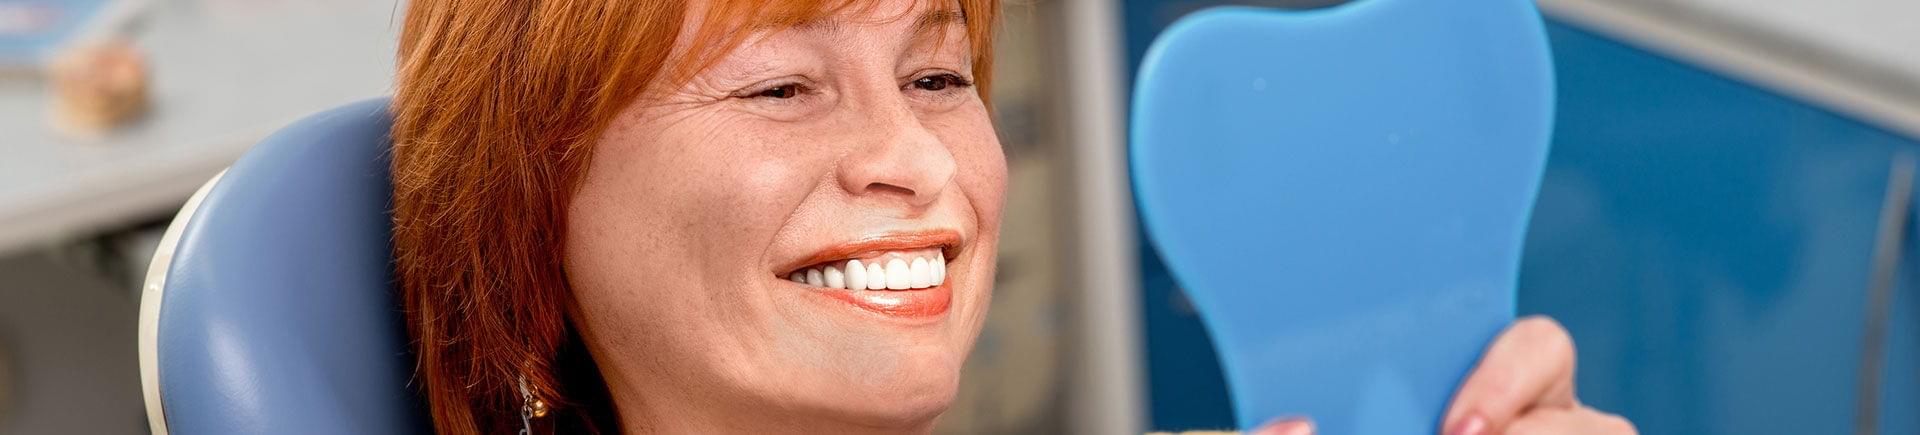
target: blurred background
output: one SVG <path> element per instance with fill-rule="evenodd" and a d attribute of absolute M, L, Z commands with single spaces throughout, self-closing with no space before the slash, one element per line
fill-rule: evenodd
<path fill-rule="evenodd" d="M 1920 434 L 1920 305 L 1912 197 L 1895 175 L 1915 164 L 1900 157 L 1920 151 L 1920 2 L 1896 0 L 1541 0 L 1560 86 L 1553 151 L 1529 232 L 1520 280 L 1520 312 L 1556 316 L 1580 344 L 1579 392 L 1588 405 L 1624 415 L 1654 434 L 1857 433 Z M 141 281 L 161 231 L 191 193 L 267 133 L 307 113 L 388 93 L 401 5 L 394 0 L 0 0 L 0 434 L 130 434 L 147 432 L 135 345 Z M 1232 426 L 1233 416 L 1214 354 L 1195 312 L 1138 234 L 1125 182 L 1124 115 L 1131 72 L 1158 30 L 1191 11 L 1227 3 L 1298 9 L 1326 7 L 1343 1 L 1008 0 L 999 48 L 995 116 L 1010 159 L 1012 182 L 993 315 L 968 366 L 960 402 L 942 423 L 942 433 L 1119 433 Z M 1891 261 L 1891 286 L 1874 286 L 1875 260 Z"/>

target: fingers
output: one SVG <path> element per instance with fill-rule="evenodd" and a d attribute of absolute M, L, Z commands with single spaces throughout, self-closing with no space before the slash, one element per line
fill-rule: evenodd
<path fill-rule="evenodd" d="M 1637 429 L 1627 420 L 1618 416 L 1597 411 L 1590 408 L 1579 407 L 1571 410 L 1559 409 L 1546 409 L 1533 411 L 1514 421 L 1507 428 L 1504 435 L 1637 435 Z"/>
<path fill-rule="evenodd" d="M 1311 421 L 1306 419 L 1277 419 L 1251 432 L 1250 435 L 1315 435 L 1315 428 Z"/>
<path fill-rule="evenodd" d="M 1495 340 L 1454 396 L 1442 426 L 1448 435 L 1474 435 L 1500 433 L 1522 414 L 1534 409 L 1553 409 L 1572 410 L 1578 408 L 1573 389 L 1575 353 L 1571 337 L 1557 322 L 1543 316 L 1530 316 L 1514 323 Z"/>

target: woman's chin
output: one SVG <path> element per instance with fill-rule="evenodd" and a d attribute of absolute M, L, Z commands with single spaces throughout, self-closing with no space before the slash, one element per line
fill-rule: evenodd
<path fill-rule="evenodd" d="M 958 389 L 958 372 L 950 374 L 933 374 L 910 380 L 895 380 L 889 385 L 869 384 L 828 399 L 835 413 L 847 416 L 849 421 L 857 425 L 911 432 L 930 427 L 932 423 L 952 405 Z"/>
<path fill-rule="evenodd" d="M 852 427 L 872 429 L 876 433 L 923 433 L 951 406 L 958 392 L 961 370 L 979 328 L 979 309 L 985 299 L 962 281 L 908 291 L 824 290 L 777 283 L 773 290 L 786 297 L 777 300 L 783 313 L 776 355 L 778 363 L 744 364 L 737 369 L 760 374 L 746 380 L 762 387 L 772 386 L 779 391 L 770 397 L 785 407 L 802 409 Z M 765 368 L 789 366 L 790 370 L 769 370 Z"/>
<path fill-rule="evenodd" d="M 822 385 L 797 392 L 827 415 L 838 415 L 838 419 L 860 426 L 912 432 L 929 425 L 950 407 L 958 391 L 960 368 L 965 352 L 939 349 L 922 346 L 898 352 L 877 351 L 850 357 L 854 362 L 840 367 L 839 373 L 821 377 Z"/>

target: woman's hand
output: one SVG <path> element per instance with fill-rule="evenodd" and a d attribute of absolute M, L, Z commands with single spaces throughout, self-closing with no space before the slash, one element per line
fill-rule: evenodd
<path fill-rule="evenodd" d="M 1623 418 L 1580 405 L 1574 392 L 1575 351 L 1570 335 L 1554 320 L 1540 315 L 1518 320 L 1501 334 L 1486 351 L 1476 367 L 1456 392 L 1443 423 L 1444 435 L 1551 434 L 1631 435 L 1638 433 L 1632 424 Z M 1295 419 L 1275 421 L 1254 431 L 1255 435 L 1308 435 L 1315 432 L 1310 422 Z"/>
<path fill-rule="evenodd" d="M 1532 434 L 1570 434 L 1625 435 L 1638 433 L 1632 424 L 1623 418 L 1582 406 L 1574 394 L 1575 349 L 1570 335 L 1558 322 L 1543 316 L 1531 316 L 1517 321 L 1499 336 L 1483 355 L 1479 363 L 1455 394 L 1443 424 L 1447 435 Z"/>

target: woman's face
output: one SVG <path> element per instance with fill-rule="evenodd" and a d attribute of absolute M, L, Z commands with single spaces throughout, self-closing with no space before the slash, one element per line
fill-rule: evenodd
<path fill-rule="evenodd" d="M 765 423 L 846 425 L 879 429 L 925 429 L 953 400 L 962 363 L 982 325 L 989 300 L 1006 175 L 1005 160 L 982 100 L 972 86 L 971 50 L 960 14 L 949 5 L 889 0 L 793 28 L 759 33 L 686 83 L 664 85 L 630 105 L 601 137 L 568 214 L 564 261 L 581 317 L 577 319 L 626 424 L 722 425 L 745 429 Z"/>

